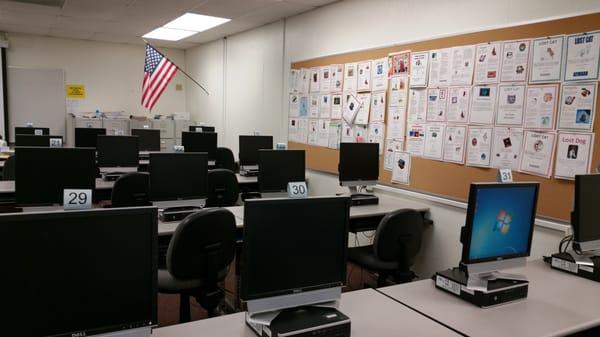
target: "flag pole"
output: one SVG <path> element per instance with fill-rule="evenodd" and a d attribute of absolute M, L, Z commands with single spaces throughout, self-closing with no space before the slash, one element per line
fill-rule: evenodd
<path fill-rule="evenodd" d="M 180 71 L 193 82 L 198 86 L 208 95 L 210 95 L 208 91 L 200 84 L 194 79 L 186 72 L 183 69 L 173 62 L 172 62 L 177 68 Z M 147 40 L 143 39 L 143 41 L 154 49 L 162 56 L 168 59 L 162 52 L 148 42 Z"/>

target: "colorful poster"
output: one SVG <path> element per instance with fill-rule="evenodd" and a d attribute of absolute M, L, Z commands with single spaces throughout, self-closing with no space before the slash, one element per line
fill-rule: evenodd
<path fill-rule="evenodd" d="M 591 83 L 564 84 L 562 88 L 560 110 L 560 114 L 558 124 L 558 129 L 565 130 L 572 129 L 570 130 L 593 131 L 593 125 L 595 114 L 597 82 Z"/>
<path fill-rule="evenodd" d="M 342 64 L 334 64 L 330 66 L 331 72 L 331 76 L 330 91 L 333 93 L 341 93 L 343 89 L 344 69 L 344 65 Z"/>
<path fill-rule="evenodd" d="M 429 52 L 415 52 L 411 54 L 410 70 L 411 68 L 410 79 L 410 87 L 426 87 L 428 82 L 429 60 Z"/>
<path fill-rule="evenodd" d="M 522 154 L 523 130 L 522 128 L 518 128 L 496 127 L 494 130 L 494 135 L 491 166 L 500 169 L 505 169 L 518 170 Z"/>
<path fill-rule="evenodd" d="M 394 164 L 394 153 L 398 151 L 402 151 L 404 147 L 403 148 L 403 143 L 404 143 L 403 139 L 386 139 L 385 142 L 384 168 L 384 169 L 388 171 L 392 171 Z"/>
<path fill-rule="evenodd" d="M 357 91 L 361 92 L 366 91 L 371 91 L 371 69 L 372 63 L 369 59 L 369 61 L 365 61 L 358 63 L 357 68 L 358 66 L 358 76 Z"/>
<path fill-rule="evenodd" d="M 495 42 L 491 43 L 484 43 L 476 46 L 476 54 L 474 76 L 474 84 L 489 84 L 498 82 L 500 74 L 500 57 L 502 54 L 502 44 L 499 42 Z"/>
<path fill-rule="evenodd" d="M 388 59 L 386 58 L 379 59 L 373 60 L 372 69 L 373 69 L 372 74 L 373 78 L 372 79 L 372 91 L 386 90 L 388 83 Z"/>
<path fill-rule="evenodd" d="M 598 80 L 599 76 L 600 58 L 600 31 L 595 32 L 576 34 L 567 36 L 567 45 L 566 60 L 564 80 L 567 81 L 594 80 Z"/>
<path fill-rule="evenodd" d="M 426 124 L 424 127 L 424 131 L 425 135 L 423 157 L 429 159 L 438 160 L 442 160 L 443 157 L 445 125 L 443 124 Z"/>
<path fill-rule="evenodd" d="M 411 155 L 422 156 L 424 151 L 424 143 L 425 137 L 424 126 L 420 124 L 409 124 L 407 128 L 407 142 L 406 149 Z"/>
<path fill-rule="evenodd" d="M 410 54 L 411 54 L 410 50 L 407 50 L 396 53 L 392 53 L 388 55 L 390 64 L 389 69 L 390 76 L 407 75 L 411 75 L 410 68 Z"/>
<path fill-rule="evenodd" d="M 557 144 L 555 172 L 554 177 L 562 179 L 574 179 L 576 175 L 590 173 L 590 169 L 592 157 L 594 141 L 594 133 L 581 133 L 559 132 Z"/>
<path fill-rule="evenodd" d="M 452 48 L 449 84 L 453 86 L 470 85 L 472 84 L 474 67 L 475 45 L 468 45 L 466 46 L 460 46 Z"/>
<path fill-rule="evenodd" d="M 516 41 L 507 41 L 503 43 L 503 53 L 501 69 L 501 82 L 523 82 L 527 81 L 530 44 L 530 40 L 520 40 Z"/>
<path fill-rule="evenodd" d="M 342 117 L 342 106 L 343 95 L 341 94 L 334 94 L 330 97 L 332 97 L 331 102 L 331 119 L 341 119 Z"/>
<path fill-rule="evenodd" d="M 520 172 L 542 176 L 548 178 L 551 176 L 552 164 L 556 137 L 556 133 L 546 132 L 542 132 L 526 130 L 524 134 L 523 153 L 520 165 Z"/>
<path fill-rule="evenodd" d="M 386 92 L 374 92 L 372 94 L 370 114 L 370 122 L 381 122 L 385 121 L 386 96 Z"/>
<path fill-rule="evenodd" d="M 406 110 L 408 99 L 408 76 L 395 76 L 390 79 L 389 102 L 389 107 L 400 107 Z"/>
<path fill-rule="evenodd" d="M 446 113 L 448 93 L 448 88 L 427 88 L 427 99 L 426 118 L 427 122 L 444 122 L 446 119 Z"/>
<path fill-rule="evenodd" d="M 368 141 L 368 125 L 354 125 L 353 128 L 354 135 L 355 137 L 355 141 L 358 143 L 364 143 Z"/>
<path fill-rule="evenodd" d="M 466 130 L 466 126 L 455 126 L 447 125 L 445 132 L 445 137 L 443 155 L 443 159 L 444 161 L 462 164 L 464 163 L 465 149 Z"/>
<path fill-rule="evenodd" d="M 448 96 L 446 114 L 446 118 L 447 122 L 452 123 L 467 123 L 469 119 L 469 115 L 471 99 L 471 87 L 450 87 L 448 90 Z"/>
<path fill-rule="evenodd" d="M 427 92 L 426 88 L 410 88 L 409 91 L 408 121 L 412 123 L 422 123 L 426 121 L 427 97 Z"/>
<path fill-rule="evenodd" d="M 498 98 L 496 118 L 496 125 L 515 126 L 522 126 L 523 122 L 523 112 L 525 101 L 525 85 L 498 85 Z"/>
<path fill-rule="evenodd" d="M 558 103 L 558 84 L 550 84 L 548 85 L 531 85 L 527 87 L 524 123 L 524 128 L 535 129 L 545 129 L 549 130 L 554 128 Z"/>
<path fill-rule="evenodd" d="M 491 147 L 493 132 L 493 127 L 469 127 L 467 141 L 467 155 L 466 164 L 467 166 L 490 167 L 490 161 Z"/>
<path fill-rule="evenodd" d="M 494 119 L 496 102 L 497 92 L 497 86 L 493 85 L 489 86 L 474 86 L 472 92 L 472 100 L 470 109 L 469 122 L 472 124 L 494 124 Z"/>
<path fill-rule="evenodd" d="M 320 96 L 319 117 L 322 118 L 330 118 L 331 116 L 331 109 L 332 105 L 331 100 L 331 95 L 327 94 Z"/>
<path fill-rule="evenodd" d="M 344 65 L 344 71 L 343 90 L 346 92 L 355 92 L 357 89 L 357 77 L 358 79 L 357 72 L 358 74 L 357 67 L 357 63 L 348 63 Z"/>
<path fill-rule="evenodd" d="M 562 74 L 562 61 L 564 40 L 564 36 L 556 36 L 554 37 L 550 37 L 535 39 L 532 42 L 532 59 L 531 66 L 530 83 L 537 83 L 560 82 Z"/>
<path fill-rule="evenodd" d="M 401 152 L 399 151 L 394 153 L 393 165 L 391 181 L 394 183 L 404 184 L 408 185 L 410 180 L 411 158 L 410 154 L 406 152 Z"/>
<path fill-rule="evenodd" d="M 429 64 L 430 64 L 428 85 L 431 87 L 443 86 L 447 86 L 450 76 L 450 61 L 452 48 L 445 48 L 447 49 L 431 50 L 430 53 Z"/>

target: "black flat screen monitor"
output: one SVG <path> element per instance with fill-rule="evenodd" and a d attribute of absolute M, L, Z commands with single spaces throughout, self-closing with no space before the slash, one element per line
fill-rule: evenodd
<path fill-rule="evenodd" d="M 375 143 L 341 143 L 339 154 L 339 168 L 338 166 L 340 186 L 352 186 L 371 185 L 375 184 L 379 176 L 379 144 Z"/>
<path fill-rule="evenodd" d="M 258 165 L 258 151 L 263 149 L 272 150 L 273 148 L 273 136 L 263 136 L 243 135 L 239 135 L 239 162 L 241 166 Z"/>
<path fill-rule="evenodd" d="M 97 144 L 97 136 L 102 135 L 106 135 L 106 128 L 75 128 L 75 147 L 87 147 L 96 148 Z"/>
<path fill-rule="evenodd" d="M 156 129 L 132 129 L 131 132 L 132 136 L 139 136 L 139 151 L 160 151 L 160 130 Z"/>
<path fill-rule="evenodd" d="M 206 198 L 207 194 L 208 159 L 206 153 L 151 153 L 149 157 L 150 189 L 150 197 L 152 201 L 162 201 L 192 199 L 201 199 Z"/>
<path fill-rule="evenodd" d="M 190 125 L 188 130 L 191 132 L 215 132 L 215 130 L 216 130 L 214 126 L 198 126 Z"/>
<path fill-rule="evenodd" d="M 463 233 L 463 242 L 462 263 L 471 264 L 483 262 L 507 260 L 507 259 L 530 256 L 531 245 L 535 219 L 539 187 L 539 183 L 473 183 L 470 187 L 466 224 Z"/>
<path fill-rule="evenodd" d="M 244 301 L 340 286 L 345 283 L 350 197 L 317 197 L 301 199 L 257 199 L 247 200 L 244 207 L 244 247 L 242 254 L 241 297 Z"/>
<path fill-rule="evenodd" d="M 60 139 L 62 144 L 63 136 L 45 135 L 40 135 L 20 134 L 16 134 L 15 137 L 15 146 L 23 146 L 46 147 L 50 147 L 50 139 Z"/>
<path fill-rule="evenodd" d="M 0 215 L 0 250 L 6 270 L 0 280 L 0 284 L 5 290 L 0 295 L 0 300 L 4 308 L 2 316 L 2 335 L 30 337 L 45 336 L 87 336 L 156 325 L 157 313 L 157 208 L 146 207 L 39 213 L 28 213 Z M 38 316 L 35 312 L 44 313 Z"/>
<path fill-rule="evenodd" d="M 600 207 L 597 196 L 600 189 L 600 174 L 589 174 L 585 175 L 575 175 L 575 190 L 574 209 L 572 215 L 572 223 L 574 238 L 574 242 L 578 245 L 577 249 L 585 251 L 600 250 Z"/>
<path fill-rule="evenodd" d="M 211 132 L 182 132 L 182 143 L 185 152 L 204 152 L 208 154 L 208 160 L 216 160 L 217 140 L 217 133 Z"/>
<path fill-rule="evenodd" d="M 17 203 L 24 206 L 62 204 L 64 189 L 94 189 L 96 172 L 95 153 L 93 149 L 85 148 L 53 148 L 31 147 L 17 147 L 15 151 L 15 186 Z"/>
<path fill-rule="evenodd" d="M 139 138 L 136 136 L 113 136 L 101 135 L 97 137 L 97 145 L 98 167 L 137 167 L 139 164 Z"/>
<path fill-rule="evenodd" d="M 259 150 L 258 161 L 259 168 L 258 179 L 258 183 L 260 192 L 283 192 L 287 190 L 287 184 L 290 182 L 301 182 L 305 181 L 305 150 Z"/>
<path fill-rule="evenodd" d="M 15 127 L 15 135 L 21 134 L 38 135 L 49 135 L 50 131 L 48 127 Z"/>

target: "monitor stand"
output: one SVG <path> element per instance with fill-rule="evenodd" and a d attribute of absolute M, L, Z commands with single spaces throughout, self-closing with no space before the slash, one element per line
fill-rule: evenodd
<path fill-rule="evenodd" d="M 165 222 L 178 221 L 182 220 L 189 215 L 198 211 L 205 207 L 206 199 L 192 199 L 188 200 L 160 201 L 153 202 L 153 206 L 159 207 L 159 220 Z"/>
<path fill-rule="evenodd" d="M 99 168 L 102 178 L 105 181 L 115 181 L 121 176 L 127 173 L 136 172 L 137 172 L 138 168 L 136 167 L 101 167 L 103 168 Z"/>
<path fill-rule="evenodd" d="M 551 258 L 551 268 L 567 272 L 587 279 L 589 279 L 600 283 L 600 252 L 596 251 L 583 252 L 581 255 L 571 250 L 561 253 L 553 254 Z"/>
<path fill-rule="evenodd" d="M 372 193 L 359 193 L 358 191 L 358 187 L 356 186 L 349 186 L 351 201 L 351 205 L 353 206 L 370 205 L 377 205 L 379 202 L 379 198 Z"/>

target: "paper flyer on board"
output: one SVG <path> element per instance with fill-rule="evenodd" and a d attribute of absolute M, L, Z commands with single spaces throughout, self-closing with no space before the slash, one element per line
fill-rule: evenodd
<path fill-rule="evenodd" d="M 310 93 L 315 93 L 320 91 L 320 75 L 319 68 L 311 68 L 310 71 Z"/>
<path fill-rule="evenodd" d="M 300 84 L 299 91 L 300 93 L 305 95 L 309 94 L 310 88 L 310 69 L 304 68 L 303 67 L 300 71 Z"/>
<path fill-rule="evenodd" d="M 368 61 L 359 62 L 357 66 L 358 72 L 358 76 L 357 91 L 361 92 L 362 91 L 371 91 L 371 71 L 372 61 L 368 60 Z"/>
<path fill-rule="evenodd" d="M 586 131 L 592 131 L 595 114 L 596 98 L 597 82 L 591 83 L 563 84 L 562 89 L 560 107 L 560 113 L 558 123 L 558 129 L 564 130 L 568 129 Z"/>
<path fill-rule="evenodd" d="M 296 118 L 291 118 L 289 119 L 288 128 L 288 141 L 295 142 L 299 142 L 298 131 L 298 119 Z"/>
<path fill-rule="evenodd" d="M 320 95 L 316 94 L 311 94 L 310 96 L 309 117 L 312 118 L 318 118 L 319 116 L 320 99 Z"/>
<path fill-rule="evenodd" d="M 493 127 L 469 127 L 467 141 L 467 154 L 466 165 L 469 166 L 490 167 L 490 161 L 491 147 L 493 132 Z"/>
<path fill-rule="evenodd" d="M 444 161 L 462 164 L 464 163 L 465 151 L 466 130 L 466 126 L 458 126 L 446 125 L 445 136 L 443 155 L 443 159 Z"/>
<path fill-rule="evenodd" d="M 415 52 L 411 53 L 410 60 L 410 87 L 426 87 L 428 82 L 429 60 L 429 52 Z"/>
<path fill-rule="evenodd" d="M 346 92 L 355 92 L 357 89 L 357 63 L 348 63 L 344 65 L 344 70 L 343 91 Z"/>
<path fill-rule="evenodd" d="M 500 63 L 502 52 L 502 44 L 499 42 L 488 43 L 478 44 L 476 47 L 474 78 L 474 84 L 484 84 L 497 83 L 500 75 Z"/>
<path fill-rule="evenodd" d="M 500 78 L 501 82 L 523 82 L 527 80 L 530 42 L 530 40 L 520 40 L 516 41 L 505 41 L 503 44 L 503 51 L 501 69 L 501 76 Z"/>
<path fill-rule="evenodd" d="M 448 96 L 446 114 L 446 121 L 450 123 L 467 123 L 469 119 L 469 115 L 471 99 L 471 87 L 450 87 L 448 90 Z"/>
<path fill-rule="evenodd" d="M 386 139 L 385 142 L 384 168 L 384 169 L 388 171 L 392 171 L 394 163 L 394 153 L 398 151 L 403 151 L 403 143 L 404 143 L 403 139 Z"/>
<path fill-rule="evenodd" d="M 356 142 L 356 140 L 354 134 L 354 130 L 352 126 L 353 125 L 348 124 L 344 121 L 342 119 L 342 129 L 341 142 L 347 143 L 346 142 L 352 143 Z"/>
<path fill-rule="evenodd" d="M 532 40 L 532 57 L 530 75 L 530 83 L 555 82 L 560 82 L 562 74 L 564 36 L 556 36 L 554 37 L 549 37 L 536 39 Z"/>
<path fill-rule="evenodd" d="M 355 141 L 358 143 L 366 143 L 368 140 L 368 125 L 354 125 L 353 128 L 354 135 L 355 137 Z"/>
<path fill-rule="evenodd" d="M 443 124 L 426 124 L 424 127 L 424 131 L 425 135 L 423 157 L 429 159 L 438 160 L 442 160 L 443 156 L 445 125 Z"/>
<path fill-rule="evenodd" d="M 448 93 L 448 88 L 427 88 L 427 97 L 426 118 L 427 122 L 444 122 L 446 119 L 446 113 Z"/>
<path fill-rule="evenodd" d="M 308 141 L 307 143 L 311 145 L 318 145 L 319 127 L 319 120 L 315 119 L 309 119 L 308 122 Z"/>
<path fill-rule="evenodd" d="M 329 124 L 329 134 L 328 147 L 332 149 L 337 149 L 339 148 L 339 144 L 341 140 L 342 128 L 342 121 L 340 120 L 335 121 L 331 120 Z"/>
<path fill-rule="evenodd" d="M 598 80 L 599 76 L 600 48 L 600 31 L 577 34 L 567 36 L 567 45 L 565 71 L 564 80 L 567 81 L 594 80 Z"/>
<path fill-rule="evenodd" d="M 299 95 L 297 94 L 290 94 L 289 97 L 289 117 L 298 117 L 299 115 L 299 104 L 300 106 L 299 99 Z"/>
<path fill-rule="evenodd" d="M 497 86 L 492 85 L 490 86 L 474 86 L 472 92 L 472 99 L 469 117 L 469 122 L 472 124 L 493 124 L 494 120 L 497 92 Z"/>
<path fill-rule="evenodd" d="M 333 93 L 342 93 L 343 88 L 344 70 L 344 65 L 342 64 L 332 64 L 330 67 L 331 71 L 330 92 Z"/>
<path fill-rule="evenodd" d="M 395 76 L 390 79 L 389 97 L 388 104 L 391 107 L 402 107 L 405 111 L 408 103 L 408 76 Z"/>
<path fill-rule="evenodd" d="M 422 123 L 426 121 L 427 97 L 427 88 L 410 88 L 409 90 L 408 121 L 414 123 Z"/>
<path fill-rule="evenodd" d="M 403 139 L 405 134 L 406 116 L 406 111 L 399 107 L 389 107 L 388 114 L 387 123 L 388 127 L 387 134 L 387 138 L 392 138 Z"/>
<path fill-rule="evenodd" d="M 301 118 L 297 120 L 298 127 L 297 138 L 297 142 L 304 143 L 305 145 L 308 141 L 308 119 L 304 118 Z"/>
<path fill-rule="evenodd" d="M 424 148 L 424 142 L 425 138 L 424 127 L 422 124 L 409 124 L 407 127 L 407 136 L 406 151 L 413 155 L 419 156 L 423 156 Z"/>
<path fill-rule="evenodd" d="M 513 170 L 518 170 L 522 154 L 523 130 L 522 128 L 495 127 L 494 134 L 492 150 L 492 161 L 491 166 L 495 168 L 507 168 Z"/>
<path fill-rule="evenodd" d="M 441 86 L 445 86 L 448 84 L 450 77 L 450 60 L 451 56 L 452 48 L 444 48 L 446 49 L 430 50 L 429 64 L 430 68 L 429 71 L 429 75 L 428 86 L 433 87 Z"/>
<path fill-rule="evenodd" d="M 392 175 L 391 179 L 392 183 L 397 183 L 404 184 L 408 185 L 410 180 L 411 160 L 411 155 L 406 152 L 401 152 L 399 151 L 394 153 Z"/>
<path fill-rule="evenodd" d="M 378 91 L 387 89 L 388 81 L 388 57 L 384 58 L 377 59 L 372 61 L 372 91 Z"/>
<path fill-rule="evenodd" d="M 523 122 L 523 112 L 525 101 L 525 85 L 498 85 L 498 92 L 496 120 L 496 125 L 511 126 L 522 126 Z"/>
<path fill-rule="evenodd" d="M 308 117 L 309 113 L 309 97 L 304 95 L 299 97 L 299 117 Z"/>
<path fill-rule="evenodd" d="M 526 96 L 526 100 L 524 122 L 524 127 L 532 129 L 553 129 L 555 124 L 556 114 L 558 103 L 558 84 L 551 84 L 549 85 L 531 85 L 527 87 Z"/>
<path fill-rule="evenodd" d="M 379 144 L 379 155 L 383 154 L 384 143 L 385 129 L 385 124 L 382 122 L 374 122 L 369 124 L 368 129 L 368 137 L 367 141 L 370 143 L 375 143 Z"/>
<path fill-rule="evenodd" d="M 371 101 L 370 118 L 370 122 L 377 122 L 381 121 L 381 122 L 385 121 L 386 96 L 386 92 L 373 92 L 372 95 Z"/>
<path fill-rule="evenodd" d="M 450 70 L 449 85 L 455 86 L 466 85 L 471 85 L 472 83 L 474 67 L 475 45 L 467 45 L 465 46 L 461 46 L 453 47 L 451 51 L 450 64 Z"/>
<path fill-rule="evenodd" d="M 409 50 L 399 52 L 395 53 L 391 53 L 388 55 L 389 59 L 389 77 L 403 75 L 407 76 L 411 74 L 410 63 L 410 57 L 411 51 Z"/>
<path fill-rule="evenodd" d="M 359 109 L 361 103 L 355 95 L 351 93 L 345 93 L 343 99 L 343 110 L 342 117 L 348 125 L 352 125 Z"/>
<path fill-rule="evenodd" d="M 329 134 L 330 120 L 328 119 L 319 119 L 318 122 L 317 141 L 317 145 L 324 147 L 328 147 L 329 143 Z"/>
<path fill-rule="evenodd" d="M 559 132 L 558 135 L 556 157 L 554 177 L 562 179 L 574 179 L 576 174 L 589 174 L 593 152 L 594 138 L 594 133 L 583 133 Z"/>
<path fill-rule="evenodd" d="M 323 93 L 327 93 L 330 91 L 331 79 L 331 75 L 330 77 L 331 71 L 330 66 L 321 66 L 319 70 L 319 74 L 320 89 L 319 91 Z"/>
<path fill-rule="evenodd" d="M 299 92 L 299 90 L 300 70 L 296 69 L 290 69 L 289 82 L 290 94 L 294 94 Z"/>
<path fill-rule="evenodd" d="M 360 93 L 356 96 L 360 103 L 360 106 L 354 120 L 354 124 L 367 125 L 369 122 L 371 102 L 371 93 Z"/>
<path fill-rule="evenodd" d="M 331 119 L 341 119 L 342 117 L 342 106 L 343 95 L 341 94 L 334 94 L 330 97 L 332 97 L 331 102 Z"/>
<path fill-rule="evenodd" d="M 330 118 L 331 116 L 331 95 L 327 94 L 325 94 L 320 96 L 319 115 L 320 118 Z"/>
<path fill-rule="evenodd" d="M 542 176 L 548 178 L 551 176 L 551 172 L 553 159 L 556 136 L 556 134 L 551 132 L 542 132 L 526 130 L 524 134 L 523 151 L 520 167 L 520 172 Z"/>

